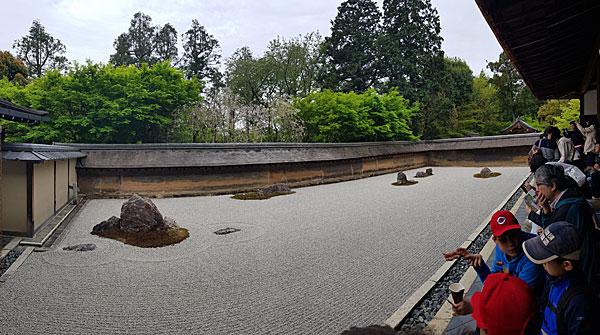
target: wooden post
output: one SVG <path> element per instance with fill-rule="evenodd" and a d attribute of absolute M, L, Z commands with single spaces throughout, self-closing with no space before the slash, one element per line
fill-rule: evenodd
<path fill-rule="evenodd" d="M 1 125 L 0 127 L 0 244 L 1 246 L 3 228 L 2 227 L 2 156 L 1 151 L 3 139 L 3 130 Z"/>
<path fill-rule="evenodd" d="M 600 122 L 600 71 L 600 57 L 596 57 L 596 93 L 597 91 L 596 100 L 596 115 L 599 122 Z"/>
<path fill-rule="evenodd" d="M 584 115 L 585 104 L 584 100 L 585 94 L 583 94 L 579 97 L 580 103 L 580 113 L 579 122 L 582 123 L 583 123 Z"/>

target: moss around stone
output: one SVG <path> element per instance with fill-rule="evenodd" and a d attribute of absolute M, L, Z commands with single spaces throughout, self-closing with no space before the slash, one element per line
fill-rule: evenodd
<path fill-rule="evenodd" d="M 489 175 L 482 175 L 479 173 L 473 175 L 473 177 L 477 178 L 481 178 L 483 179 L 497 177 L 501 175 L 501 173 L 495 172 L 494 172 Z"/>
<path fill-rule="evenodd" d="M 162 247 L 179 243 L 189 237 L 189 231 L 184 228 L 172 228 L 165 231 L 156 231 L 132 233 L 127 233 L 119 229 L 114 229 L 104 232 L 93 232 L 91 234 L 112 239 L 131 245 L 146 248 Z"/>
<path fill-rule="evenodd" d="M 409 186 L 414 185 L 418 183 L 418 181 L 408 181 L 404 184 L 400 184 L 397 182 L 392 183 L 392 185 L 397 186 Z"/>
<path fill-rule="evenodd" d="M 231 196 L 232 199 L 243 200 L 265 200 L 276 196 L 287 195 L 297 193 L 293 191 L 292 192 L 280 193 L 265 194 L 263 197 L 259 197 L 258 192 L 252 192 L 240 194 L 238 194 Z"/>

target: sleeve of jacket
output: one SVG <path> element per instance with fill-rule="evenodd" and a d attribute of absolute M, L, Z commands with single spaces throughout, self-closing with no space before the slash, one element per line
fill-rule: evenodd
<path fill-rule="evenodd" d="M 502 272 L 502 267 L 497 264 L 497 263 L 502 261 L 499 248 L 496 245 L 494 264 L 493 269 L 492 267 L 491 271 L 487 264 L 483 263 L 481 267 L 473 267 L 482 283 L 486 280 L 487 276 L 492 273 L 497 273 Z"/>
<path fill-rule="evenodd" d="M 576 126 L 583 135 L 584 133 L 584 135 L 592 131 L 594 131 L 593 130 L 592 126 L 585 128 L 580 125 L 582 124 L 576 123 Z"/>
<path fill-rule="evenodd" d="M 519 272 L 517 277 L 528 283 L 533 289 L 540 289 L 539 285 L 543 287 L 545 275 L 545 271 L 541 265 L 537 265 L 532 262 L 528 259 L 524 259 L 522 267 Z"/>
<path fill-rule="evenodd" d="M 569 305 L 564 314 L 564 324 L 567 325 L 568 334 L 587 335 L 597 334 L 598 326 L 597 316 L 591 314 L 591 312 L 595 310 L 592 306 L 593 302 L 586 298 L 584 294 L 583 294 L 572 297 Z"/>
<path fill-rule="evenodd" d="M 544 214 L 543 210 L 541 210 L 539 215 L 540 219 L 539 223 L 535 223 L 537 224 L 543 228 L 546 228 L 549 224 L 551 214 Z"/>
<path fill-rule="evenodd" d="M 528 215 L 528 219 L 538 225 L 540 225 L 541 219 L 541 218 L 540 214 L 537 213 L 532 210 Z"/>

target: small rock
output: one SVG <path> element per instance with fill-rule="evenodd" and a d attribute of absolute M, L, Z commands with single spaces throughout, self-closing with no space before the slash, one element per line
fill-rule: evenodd
<path fill-rule="evenodd" d="M 407 183 L 408 181 L 405 173 L 403 172 L 398 172 L 397 177 L 397 182 L 399 185 L 403 185 Z"/>
<path fill-rule="evenodd" d="M 241 231 L 241 229 L 233 228 L 228 228 L 230 227 L 226 228 L 220 229 L 214 232 L 214 234 L 220 235 L 224 235 L 236 232 Z"/>
<path fill-rule="evenodd" d="M 64 247 L 63 246 L 63 250 L 70 251 L 91 251 L 95 250 L 96 246 L 95 244 L 80 244 L 76 245 Z"/>
<path fill-rule="evenodd" d="M 120 227 L 121 219 L 115 216 L 112 216 L 107 220 L 100 223 L 94 226 L 92 230 L 93 233 L 97 233 L 110 231 L 114 229 L 119 229 Z"/>
<path fill-rule="evenodd" d="M 425 173 L 430 176 L 433 175 L 433 171 L 432 168 L 427 168 Z"/>
<path fill-rule="evenodd" d="M 165 216 L 164 219 L 165 223 L 165 227 L 168 229 L 174 229 L 179 228 L 175 220 L 171 218 Z"/>
<path fill-rule="evenodd" d="M 487 177 L 491 176 L 492 172 L 490 168 L 485 167 L 480 171 L 480 175 L 483 177 Z"/>
<path fill-rule="evenodd" d="M 415 177 L 418 178 L 423 178 L 429 176 L 424 172 L 419 171 L 419 172 L 416 173 Z"/>

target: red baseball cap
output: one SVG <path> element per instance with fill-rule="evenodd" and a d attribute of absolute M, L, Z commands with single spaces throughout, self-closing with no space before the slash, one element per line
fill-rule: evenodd
<path fill-rule="evenodd" d="M 510 211 L 502 210 L 495 213 L 492 217 L 490 224 L 493 236 L 499 237 L 507 231 L 514 229 L 522 229 L 518 221 Z"/>
<path fill-rule="evenodd" d="M 474 293 L 471 299 L 473 310 L 472 316 L 476 321 L 478 327 L 487 330 L 488 335 L 522 335 L 531 319 L 535 316 L 538 311 L 538 305 L 533 290 L 526 282 L 519 278 L 503 273 L 495 273 L 488 276 L 484 282 L 483 291 Z"/>

